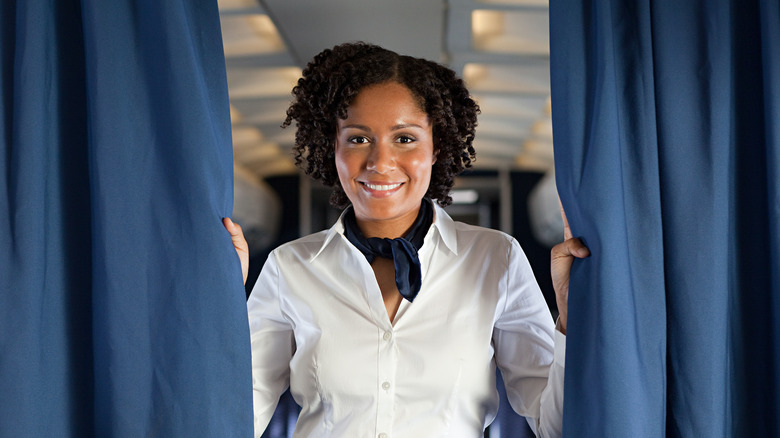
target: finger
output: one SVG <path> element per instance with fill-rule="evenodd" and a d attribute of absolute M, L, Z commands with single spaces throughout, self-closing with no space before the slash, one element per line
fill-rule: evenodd
<path fill-rule="evenodd" d="M 244 285 L 246 284 L 248 273 L 249 257 L 248 252 L 249 248 L 240 225 L 235 223 L 229 218 L 225 217 L 223 220 L 223 225 L 229 233 L 231 237 L 232 243 L 240 259 Z"/>
<path fill-rule="evenodd" d="M 236 237 L 242 234 L 242 230 L 241 226 L 235 223 L 229 218 L 223 218 L 223 223 L 226 229 L 230 234 L 231 236 Z"/>
<path fill-rule="evenodd" d="M 248 252 L 248 244 L 243 234 L 243 231 L 240 225 L 235 223 L 229 218 L 223 218 L 223 224 L 229 233 L 231 237 L 232 242 L 236 249 L 244 252 Z"/>
<path fill-rule="evenodd" d="M 590 256 L 590 251 L 579 238 L 571 238 L 553 247 L 551 254 L 553 260 L 564 257 L 569 257 L 584 258 Z"/>
<path fill-rule="evenodd" d="M 584 245 L 580 239 L 576 238 L 571 238 L 565 242 L 566 244 L 566 248 L 568 253 L 578 258 L 584 258 L 589 256 L 590 252 L 588 248 Z"/>
<path fill-rule="evenodd" d="M 558 197 L 558 201 L 563 222 L 564 228 L 564 240 L 567 240 L 572 238 L 573 237 L 566 215 L 564 209 L 560 200 L 560 197 Z"/>

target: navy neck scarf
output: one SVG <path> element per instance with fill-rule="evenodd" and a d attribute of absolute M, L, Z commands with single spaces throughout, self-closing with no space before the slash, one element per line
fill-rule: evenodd
<path fill-rule="evenodd" d="M 434 212 L 432 202 L 423 198 L 417 218 L 405 236 L 393 239 L 385 238 L 366 238 L 358 227 L 352 206 L 346 213 L 343 221 L 345 237 L 365 256 L 368 262 L 372 263 L 377 256 L 392 259 L 395 267 L 395 280 L 397 288 L 403 297 L 411 302 L 417 295 L 421 287 L 421 269 L 418 254 L 419 249 L 423 246 L 424 238 L 432 224 Z"/>

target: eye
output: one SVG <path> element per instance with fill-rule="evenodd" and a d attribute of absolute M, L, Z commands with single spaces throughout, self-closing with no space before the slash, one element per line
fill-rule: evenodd
<path fill-rule="evenodd" d="M 417 140 L 413 137 L 408 135 L 402 135 L 398 137 L 396 141 L 399 143 L 406 144 L 415 142 Z"/>
<path fill-rule="evenodd" d="M 363 136 L 352 136 L 347 139 L 348 143 L 359 145 L 365 144 L 369 143 L 369 139 Z"/>

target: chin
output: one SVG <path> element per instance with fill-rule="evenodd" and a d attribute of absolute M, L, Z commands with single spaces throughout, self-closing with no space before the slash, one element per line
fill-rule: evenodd
<path fill-rule="evenodd" d="M 399 216 L 398 213 L 391 210 L 385 209 L 373 208 L 369 209 L 363 208 L 365 209 L 356 210 L 356 213 L 368 220 L 377 221 L 392 219 Z"/>
<path fill-rule="evenodd" d="M 377 205 L 377 202 L 370 206 L 363 203 L 362 208 L 356 208 L 356 213 L 369 220 L 375 221 L 390 220 L 404 217 L 415 209 L 414 207 L 408 208 L 402 208 L 407 206 L 405 205 L 399 205 L 393 202 L 386 202 L 387 205 Z M 414 215 L 416 218 L 416 210 Z"/>

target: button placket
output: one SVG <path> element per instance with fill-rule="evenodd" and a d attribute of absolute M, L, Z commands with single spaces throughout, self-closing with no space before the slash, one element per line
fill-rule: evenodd
<path fill-rule="evenodd" d="M 397 351 L 395 347 L 396 337 L 391 327 L 385 330 L 378 332 L 377 340 L 378 344 L 377 367 L 377 399 L 378 411 L 376 429 L 379 437 L 388 437 L 391 432 L 394 418 L 395 387 L 397 364 Z"/>

